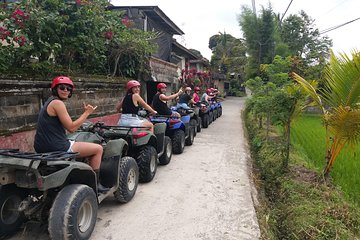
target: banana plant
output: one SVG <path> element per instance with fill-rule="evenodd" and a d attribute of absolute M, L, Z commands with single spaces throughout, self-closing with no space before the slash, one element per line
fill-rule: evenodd
<path fill-rule="evenodd" d="M 319 89 L 303 78 L 296 73 L 292 73 L 293 79 L 303 87 L 317 106 L 321 109 L 326 130 L 326 165 L 323 171 L 324 176 L 328 177 L 335 161 L 345 145 L 352 146 L 354 150 L 356 146 L 360 141 L 360 53 L 353 49 L 351 53 L 351 59 L 348 54 L 343 53 L 336 57 L 332 51 L 329 64 L 325 69 L 324 82 L 324 87 Z"/>

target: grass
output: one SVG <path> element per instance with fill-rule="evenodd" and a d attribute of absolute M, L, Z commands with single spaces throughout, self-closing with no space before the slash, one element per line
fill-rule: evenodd
<path fill-rule="evenodd" d="M 258 127 L 256 118 L 250 112 L 245 115 L 245 122 L 254 165 L 253 175 L 258 191 L 258 199 L 260 204 L 256 206 L 256 210 L 261 232 L 261 240 L 295 239 L 310 240 L 337 240 L 360 239 L 360 207 L 346 197 L 340 189 L 329 182 L 324 182 L 320 175 L 324 165 L 323 159 L 325 148 L 325 133 L 319 116 L 304 116 L 296 121 L 293 130 L 293 141 L 301 139 L 291 151 L 288 171 L 281 171 L 283 158 L 281 152 L 282 146 L 281 133 L 274 131 L 270 141 L 266 141 L 265 130 Z M 332 176 L 337 176 L 334 171 L 338 172 L 340 168 L 335 166 Z"/>
<path fill-rule="evenodd" d="M 297 152 L 303 153 L 308 167 L 315 169 L 319 172 L 321 172 L 325 165 L 325 129 L 322 124 L 321 116 L 312 114 L 306 114 L 295 120 L 292 126 L 291 141 Z M 360 151 L 359 147 L 353 150 L 349 147 L 345 147 L 336 160 L 330 175 L 335 185 L 339 187 L 344 193 L 346 197 L 355 203 L 360 206 L 360 188 L 358 187 L 360 184 L 360 174 L 358 174 L 360 167 L 360 161 L 357 156 L 360 156 Z"/>

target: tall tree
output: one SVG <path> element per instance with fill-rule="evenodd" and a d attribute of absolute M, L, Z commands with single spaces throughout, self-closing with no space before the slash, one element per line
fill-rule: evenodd
<path fill-rule="evenodd" d="M 211 58 L 211 64 L 213 71 L 220 72 L 224 74 L 235 72 L 239 74 L 243 75 L 244 69 L 246 62 L 246 48 L 243 41 L 232 36 L 232 35 L 224 33 L 224 34 L 220 33 L 212 36 L 209 40 L 209 47 L 212 51 L 213 54 Z"/>
<path fill-rule="evenodd" d="M 319 31 L 314 24 L 314 20 L 309 17 L 304 11 L 300 11 L 299 15 L 293 14 L 286 18 L 281 25 L 281 37 L 283 42 L 287 44 L 292 55 L 296 56 L 302 59 L 303 65 L 301 74 L 305 74 L 305 77 L 316 78 L 320 78 L 320 73 L 326 63 L 325 59 L 327 59 L 330 55 L 329 51 L 332 45 L 332 41 L 326 36 L 321 36 Z M 313 66 L 320 66 L 322 67 L 314 72 Z"/>
<path fill-rule="evenodd" d="M 240 26 L 243 32 L 247 48 L 247 54 L 249 55 L 249 59 L 248 64 L 246 69 L 247 77 L 250 78 L 254 77 L 259 74 L 259 68 L 260 64 L 266 64 L 271 63 L 275 53 L 275 44 L 274 40 L 275 32 L 275 20 L 273 12 L 270 5 L 267 9 L 263 8 L 258 18 L 255 13 L 253 13 L 251 9 L 245 6 L 242 6 L 242 11 L 238 18 Z"/>

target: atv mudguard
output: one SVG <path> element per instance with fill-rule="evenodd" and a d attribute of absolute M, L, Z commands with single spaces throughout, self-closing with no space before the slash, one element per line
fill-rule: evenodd
<path fill-rule="evenodd" d="M 159 153 L 163 151 L 164 146 L 164 142 L 165 134 L 167 125 L 164 121 L 163 123 L 158 123 L 154 124 L 154 133 L 157 139 L 157 153 Z"/>
<path fill-rule="evenodd" d="M 127 150 L 128 146 L 127 142 L 123 139 L 113 139 L 115 140 L 110 140 L 104 147 L 104 151 L 102 160 L 100 168 L 100 173 L 101 183 L 106 187 L 111 187 L 117 185 L 121 158 L 126 155 Z"/>

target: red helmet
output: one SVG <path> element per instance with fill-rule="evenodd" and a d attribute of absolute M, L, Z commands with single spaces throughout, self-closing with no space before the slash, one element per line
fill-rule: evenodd
<path fill-rule="evenodd" d="M 213 88 L 210 88 L 210 89 L 212 92 L 216 89 Z"/>
<path fill-rule="evenodd" d="M 52 80 L 51 89 L 57 88 L 55 87 L 60 84 L 65 84 L 70 85 L 73 89 L 74 87 L 73 81 L 68 77 L 64 76 L 59 76 L 57 77 Z"/>
<path fill-rule="evenodd" d="M 159 83 L 157 86 L 157 90 L 159 90 L 163 88 L 166 88 L 168 86 L 164 83 Z"/>
<path fill-rule="evenodd" d="M 138 81 L 134 80 L 130 80 L 130 82 L 129 80 L 126 87 L 128 91 L 130 89 L 137 86 L 140 86 L 140 83 Z"/>
<path fill-rule="evenodd" d="M 207 89 L 206 92 L 207 93 L 211 93 L 212 92 L 211 89 Z"/>
<path fill-rule="evenodd" d="M 187 87 L 186 86 L 185 91 L 191 91 L 192 90 L 191 87 Z"/>
<path fill-rule="evenodd" d="M 195 91 L 200 91 L 200 88 L 199 87 L 195 87 L 194 90 Z"/>

